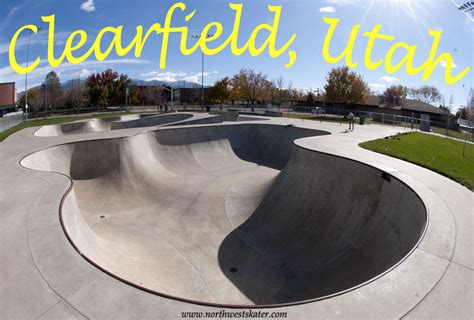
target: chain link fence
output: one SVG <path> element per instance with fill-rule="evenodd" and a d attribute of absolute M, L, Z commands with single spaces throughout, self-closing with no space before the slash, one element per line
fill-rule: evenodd
<path fill-rule="evenodd" d="M 20 124 L 25 121 L 25 118 L 23 112 L 18 112 L 4 114 L 1 118 L 0 116 L 0 131 L 2 132 L 9 129 L 10 128 Z"/>

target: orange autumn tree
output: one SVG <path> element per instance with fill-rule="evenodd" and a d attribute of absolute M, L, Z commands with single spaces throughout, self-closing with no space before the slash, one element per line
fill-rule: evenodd
<path fill-rule="evenodd" d="M 349 70 L 347 66 L 343 67 L 337 67 L 331 69 L 327 77 L 327 83 L 324 88 L 325 90 L 325 97 L 327 102 L 337 103 L 358 104 L 366 103 L 370 92 L 367 83 L 363 80 L 362 76 Z"/>

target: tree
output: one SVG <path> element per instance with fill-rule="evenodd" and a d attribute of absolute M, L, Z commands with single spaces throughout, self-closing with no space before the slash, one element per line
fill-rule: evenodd
<path fill-rule="evenodd" d="M 386 89 L 381 96 L 381 101 L 386 104 L 394 107 L 403 105 L 404 101 L 405 97 L 406 99 L 408 89 L 401 85 L 397 85 L 399 86 L 392 86 Z"/>
<path fill-rule="evenodd" d="M 50 109 L 56 108 L 59 106 L 61 98 L 63 97 L 63 91 L 61 83 L 59 78 L 56 72 L 52 71 L 47 74 L 44 82 L 41 86 L 41 92 L 44 98 L 44 102 L 45 110 Z"/>
<path fill-rule="evenodd" d="M 327 102 L 338 103 L 357 104 L 364 103 L 367 99 L 369 95 L 369 89 L 367 83 L 365 83 L 361 75 L 356 74 L 355 72 L 351 72 L 347 66 L 343 67 L 332 68 L 327 77 L 327 83 L 324 88 L 326 93 L 325 97 Z"/>
<path fill-rule="evenodd" d="M 80 108 L 86 105 L 87 101 L 87 93 L 84 82 L 79 80 L 79 81 L 72 82 L 72 86 L 65 92 L 65 97 L 64 101 L 66 106 L 71 109 L 76 110 L 79 112 Z"/>
<path fill-rule="evenodd" d="M 272 97 L 273 103 L 277 105 L 280 110 L 282 104 L 291 100 L 291 97 L 292 85 L 290 82 L 287 87 L 282 76 L 280 76 L 273 82 L 271 86 L 272 90 Z"/>
<path fill-rule="evenodd" d="M 430 104 L 432 104 L 440 101 L 442 97 L 440 92 L 436 87 L 432 86 L 426 86 L 428 85 L 417 88 L 412 88 L 408 89 L 408 95 L 410 98 Z"/>
<path fill-rule="evenodd" d="M 128 104 L 131 105 L 138 105 L 142 101 L 143 97 L 142 93 L 138 87 L 134 85 L 129 86 Z"/>
<path fill-rule="evenodd" d="M 462 107 L 460 108 L 459 108 L 456 114 L 457 117 L 464 120 L 468 120 L 469 116 L 469 108 L 467 107 Z"/>
<path fill-rule="evenodd" d="M 43 102 L 43 97 L 39 88 L 30 88 L 32 89 L 28 89 L 28 100 L 29 112 L 36 112 L 40 110 L 44 103 Z M 25 93 L 22 93 L 19 98 L 18 104 L 21 106 L 25 106 Z"/>
<path fill-rule="evenodd" d="M 468 110 L 471 117 L 474 117 L 474 88 L 472 87 L 471 87 L 468 94 L 467 101 L 467 108 L 470 110 Z M 472 120 L 472 119 L 473 118 L 469 119 Z"/>
<path fill-rule="evenodd" d="M 215 82 L 214 86 L 210 87 L 209 90 L 209 97 L 211 101 L 215 101 L 221 104 L 221 110 L 222 108 L 222 104 L 229 99 L 230 95 L 231 87 L 231 80 L 227 77 L 224 78 Z"/>
<path fill-rule="evenodd" d="M 306 101 L 306 105 L 311 107 L 315 105 L 315 101 L 313 93 L 310 91 L 307 96 Z"/>
<path fill-rule="evenodd" d="M 87 91 L 90 103 L 94 105 L 104 106 L 113 105 L 121 105 L 125 104 L 126 94 L 126 88 L 131 86 L 132 82 L 127 75 L 119 73 L 110 69 L 108 69 L 101 73 L 93 74 L 86 80 Z"/>
<path fill-rule="evenodd" d="M 252 105 L 252 112 L 254 109 L 254 104 L 258 101 L 270 100 L 271 94 L 272 83 L 267 80 L 267 76 L 260 72 L 256 72 L 253 70 L 242 69 L 241 71 L 232 78 L 232 86 L 234 93 L 233 95 L 236 100 L 247 101 Z"/>
<path fill-rule="evenodd" d="M 154 86 L 150 86 L 146 88 L 144 92 L 144 98 L 146 99 L 147 103 L 148 104 L 156 106 L 162 105 L 161 104 L 166 101 L 164 96 L 165 90 L 161 87 Z"/>

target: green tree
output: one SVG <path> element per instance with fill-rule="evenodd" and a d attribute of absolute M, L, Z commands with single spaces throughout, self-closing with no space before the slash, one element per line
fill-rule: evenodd
<path fill-rule="evenodd" d="M 60 79 L 55 71 L 50 71 L 47 75 L 44 81 L 41 86 L 41 91 L 44 101 L 44 105 L 45 109 L 52 109 L 60 107 L 62 101 L 61 100 L 63 96 L 63 91 Z"/>
<path fill-rule="evenodd" d="M 338 103 L 357 104 L 364 103 L 367 99 L 369 95 L 369 89 L 367 83 L 365 83 L 361 75 L 356 74 L 356 73 L 348 70 L 350 69 L 347 66 L 343 67 L 332 68 L 327 77 L 327 83 L 324 88 L 326 93 L 325 96 L 327 102 Z"/>
<path fill-rule="evenodd" d="M 126 97 L 126 88 L 132 85 L 132 82 L 127 75 L 119 73 L 110 69 L 107 69 L 101 73 L 93 74 L 86 80 L 86 85 L 89 102 L 93 105 L 103 106 L 118 105 L 124 105 Z"/>

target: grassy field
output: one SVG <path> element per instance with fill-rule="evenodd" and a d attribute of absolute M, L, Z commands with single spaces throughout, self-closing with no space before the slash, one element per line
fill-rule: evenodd
<path fill-rule="evenodd" d="M 132 113 L 117 112 L 115 113 L 93 114 L 78 116 L 74 116 L 58 117 L 45 119 L 41 119 L 29 120 L 28 122 L 24 122 L 14 127 L 8 129 L 0 133 L 0 142 L 5 140 L 9 136 L 25 128 L 41 126 L 48 125 L 52 125 L 68 123 L 76 121 L 89 119 L 96 118 L 104 118 L 122 116 L 132 114 Z"/>
<path fill-rule="evenodd" d="M 461 142 L 421 133 L 414 132 L 414 133 L 403 134 L 388 138 L 363 143 L 359 145 L 366 149 L 401 159 L 421 166 L 441 174 L 454 180 L 474 191 L 474 144 L 467 144 L 465 157 L 463 157 L 463 148 L 464 144 Z"/>

